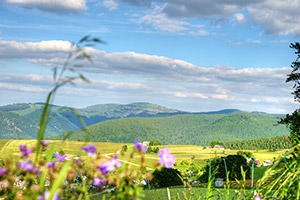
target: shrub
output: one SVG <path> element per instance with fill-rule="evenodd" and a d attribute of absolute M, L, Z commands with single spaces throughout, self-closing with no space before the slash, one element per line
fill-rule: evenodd
<path fill-rule="evenodd" d="M 236 180 L 234 179 L 242 180 L 243 176 L 242 175 L 241 166 L 246 174 L 246 179 L 250 178 L 250 168 L 247 164 L 247 161 L 245 157 L 240 155 L 229 155 L 229 156 L 222 158 L 216 158 L 212 160 L 211 161 L 211 167 L 215 174 L 215 178 L 226 178 L 226 169 L 227 167 L 227 172 L 229 172 L 229 180 Z M 198 179 L 202 182 L 206 182 L 208 181 L 209 171 L 209 161 L 206 166 L 204 168 L 204 172 L 202 176 Z M 226 168 L 225 165 L 225 161 L 226 163 Z"/>
<path fill-rule="evenodd" d="M 249 152 L 245 151 L 239 151 L 238 150 L 237 155 L 241 155 L 249 158 L 253 157 L 253 156 L 252 152 L 247 151 Z"/>
<path fill-rule="evenodd" d="M 155 188 L 168 187 L 170 186 L 183 185 L 182 177 L 181 173 L 177 169 L 171 168 L 169 169 L 165 167 L 162 167 L 161 170 L 156 169 L 152 174 L 152 179 L 150 182 L 151 186 Z"/>

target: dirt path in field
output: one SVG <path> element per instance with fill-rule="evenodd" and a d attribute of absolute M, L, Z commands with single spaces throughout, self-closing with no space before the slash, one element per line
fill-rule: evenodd
<path fill-rule="evenodd" d="M 112 153 L 104 154 L 102 155 L 105 156 L 105 157 L 110 159 L 111 158 L 111 154 L 112 155 L 120 154 L 122 150 L 121 148 L 120 151 L 119 149 L 116 153 Z M 130 164 L 134 166 L 140 167 L 141 165 L 130 162 L 126 160 L 122 160 L 118 159 L 119 161 L 125 163 Z M 146 167 L 147 170 L 155 170 L 152 168 Z"/>

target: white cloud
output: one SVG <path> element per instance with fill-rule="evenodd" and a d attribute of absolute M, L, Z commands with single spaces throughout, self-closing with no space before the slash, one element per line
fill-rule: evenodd
<path fill-rule="evenodd" d="M 30 8 L 36 8 L 43 11 L 59 13 L 68 12 L 76 12 L 81 11 L 86 9 L 86 0 L 4 0 L 6 3 L 17 4 Z"/>
<path fill-rule="evenodd" d="M 210 98 L 208 96 L 201 93 L 196 93 L 180 92 L 175 92 L 172 94 L 176 97 L 185 98 L 194 97 L 202 99 L 206 99 Z"/>
<path fill-rule="evenodd" d="M 38 87 L 28 86 L 18 85 L 10 84 L 0 83 L 0 88 L 8 89 L 11 90 L 15 90 L 29 92 L 42 92 L 49 91 Z"/>
<path fill-rule="evenodd" d="M 110 10 L 108 11 L 111 11 L 117 9 L 118 5 L 118 3 L 114 0 L 103 0 L 102 5 L 107 8 Z"/>
<path fill-rule="evenodd" d="M 280 68 L 252 68 L 236 69 L 230 66 L 223 66 L 201 67 L 185 61 L 161 56 L 143 54 L 132 52 L 119 52 L 109 53 L 91 48 L 86 50 L 92 54 L 95 64 L 84 63 L 85 67 L 81 70 L 97 75 L 111 77 L 106 79 L 98 78 L 92 79 L 92 84 L 79 86 L 82 90 L 93 91 L 91 95 L 98 92 L 110 98 L 121 99 L 128 101 L 138 101 L 134 99 L 142 99 L 142 101 L 149 101 L 146 99 L 162 99 L 168 106 L 168 100 L 174 103 L 179 102 L 183 103 L 192 102 L 196 104 L 197 100 L 201 100 L 201 104 L 216 109 L 213 105 L 219 104 L 221 99 L 223 106 L 225 101 L 228 106 L 243 108 L 247 108 L 247 105 L 271 104 L 275 107 L 285 104 L 289 106 L 294 105 L 289 101 L 285 101 L 290 95 L 291 85 L 285 83 L 286 75 L 290 72 L 290 68 L 286 67 Z M 0 59 L 26 59 L 39 65 L 52 66 L 60 65 L 64 62 L 70 43 L 63 41 L 47 41 L 32 43 L 9 41 L 0 41 Z M 2 74 L 0 78 L 1 87 L 4 88 L 14 90 L 19 86 L 24 91 L 37 91 L 36 87 L 38 84 L 41 89 L 49 89 L 52 85 L 52 76 L 44 76 L 33 74 L 22 75 Z M 34 89 L 30 90 L 30 84 Z M 88 96 L 88 92 L 84 93 Z"/>
<path fill-rule="evenodd" d="M 162 0 L 167 3 L 162 11 L 172 17 L 178 17 L 201 18 L 207 18 L 218 17 L 222 18 L 230 16 L 252 4 L 258 1 L 256 0 L 245 0 L 241 1 L 223 0 L 203 0 L 199 1 L 195 0 L 191 1 L 181 0 Z"/>
<path fill-rule="evenodd" d="M 145 15 L 136 19 L 132 19 L 132 21 L 134 21 L 139 24 L 145 24 L 153 26 L 156 30 L 165 31 L 173 33 L 182 34 L 188 34 L 194 36 L 204 36 L 209 34 L 209 32 L 205 30 L 203 25 L 201 25 L 190 23 L 187 21 L 188 20 L 169 17 L 166 13 L 162 12 L 164 8 L 164 6 L 161 7 L 157 6 L 152 9 L 147 11 Z"/>
<path fill-rule="evenodd" d="M 231 82 L 248 82 L 260 80 L 266 82 L 270 80 L 284 81 L 288 72 L 289 74 L 289 68 L 277 68 L 273 69 L 269 68 L 247 68 L 238 70 L 230 66 L 215 66 L 207 68 L 195 65 L 185 61 L 161 56 L 144 54 L 132 52 L 120 52 L 108 53 L 104 51 L 88 48 L 87 50 L 93 57 L 95 64 L 86 63 L 84 70 L 95 73 L 120 74 L 133 74 L 159 80 L 170 81 L 180 81 L 185 80 L 189 82 L 210 82 L 216 80 L 221 80 Z M 60 65 L 64 61 L 65 56 L 69 49 L 70 43 L 65 41 L 45 41 L 34 43 L 10 41 L 0 41 L 0 59 L 11 59 L 26 58 L 30 61 L 39 64 L 50 66 Z"/>
<path fill-rule="evenodd" d="M 190 31 L 189 34 L 195 36 L 205 36 L 209 34 L 209 32 L 201 29 L 200 29 L 196 31 Z"/>
<path fill-rule="evenodd" d="M 233 17 L 241 24 L 245 24 L 247 17 L 247 22 L 251 20 L 262 28 L 266 34 L 273 35 L 292 35 L 297 37 L 300 36 L 300 14 L 299 10 L 300 4 L 300 0 L 244 0 L 240 1 L 224 0 L 203 0 L 199 1 L 193 0 L 194 1 L 178 0 L 160 0 L 162 6 L 159 13 L 156 13 L 157 16 L 148 14 L 143 18 L 145 22 L 153 25 L 156 29 L 169 31 L 170 32 L 181 31 L 192 28 L 183 23 L 187 23 L 188 19 L 193 19 L 208 20 L 216 22 L 225 20 L 229 17 Z M 120 1 L 130 3 L 133 5 L 141 6 L 142 5 L 135 0 L 122 0 Z M 156 3 L 154 0 L 145 0 L 147 7 Z M 174 27 L 170 27 L 169 22 L 174 22 Z M 154 8 L 153 10 L 157 12 L 157 8 Z M 160 24 L 159 20 L 163 20 Z M 163 24 L 167 26 L 164 28 Z"/>
<path fill-rule="evenodd" d="M 229 40 L 228 42 L 232 45 L 241 46 L 239 45 L 252 44 L 263 44 L 263 42 L 259 40 L 256 40 L 248 39 L 244 41 L 233 41 Z"/>
<path fill-rule="evenodd" d="M 245 24 L 246 22 L 246 20 L 244 14 L 240 13 L 236 13 L 234 16 L 239 23 L 241 24 Z"/>
<path fill-rule="evenodd" d="M 300 11 L 299 13 L 300 1 L 298 0 L 265 0 L 255 4 L 248 7 L 249 12 L 253 19 L 255 23 L 262 26 L 267 34 L 280 35 L 289 35 L 300 36 L 300 23 L 299 25 L 300 17 Z"/>
<path fill-rule="evenodd" d="M 59 54 L 69 52 L 71 49 L 71 43 L 66 41 L 52 40 L 48 41 L 34 42 L 26 42 L 8 41 L 0 40 L 0 59 L 11 58 L 36 58 L 45 57 L 49 58 Z"/>
<path fill-rule="evenodd" d="M 138 23 L 143 23 L 152 25 L 155 29 L 170 32 L 177 32 L 186 31 L 188 23 L 184 21 L 180 20 L 172 19 L 167 17 L 166 14 L 157 12 L 155 13 L 146 14 L 145 16 L 141 17 Z"/>

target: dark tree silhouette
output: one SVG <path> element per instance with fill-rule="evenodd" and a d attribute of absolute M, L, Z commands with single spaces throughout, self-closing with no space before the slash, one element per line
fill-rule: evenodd
<path fill-rule="evenodd" d="M 299 63 L 300 55 L 300 43 L 296 42 L 294 44 L 292 43 L 290 44 L 290 48 L 295 49 L 295 53 L 297 56 L 296 60 L 294 62 L 293 61 L 291 66 L 293 69 L 291 73 L 287 75 L 288 77 L 285 82 L 294 82 L 294 84 L 293 88 L 296 89 L 292 93 L 294 96 L 295 101 L 300 102 L 300 61 Z M 285 118 L 280 120 L 279 123 L 284 124 L 288 125 L 287 126 L 290 130 L 290 135 L 289 139 L 290 139 L 293 145 L 299 144 L 300 140 L 300 109 L 296 109 L 291 115 L 287 114 Z"/>

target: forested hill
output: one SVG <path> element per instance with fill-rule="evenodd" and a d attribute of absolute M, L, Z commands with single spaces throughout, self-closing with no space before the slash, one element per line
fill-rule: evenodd
<path fill-rule="evenodd" d="M 207 145 L 211 140 L 226 141 L 239 140 L 260 138 L 287 135 L 289 134 L 288 129 L 283 125 L 275 125 L 279 119 L 280 116 L 257 113 L 234 113 L 232 114 L 204 114 L 200 115 L 192 114 L 178 115 L 166 117 L 144 118 L 139 117 L 131 118 L 110 120 L 89 126 L 88 129 L 90 133 L 90 141 L 113 142 L 133 142 L 135 138 L 141 141 L 148 140 L 158 140 L 163 144 L 176 144 Z M 69 140 L 84 140 L 85 136 L 85 132 L 81 131 L 75 131 L 69 138 Z M 62 138 L 60 135 L 57 139 Z"/>
<path fill-rule="evenodd" d="M 288 149 L 292 147 L 292 144 L 288 142 L 288 140 L 281 136 L 274 136 L 276 137 L 266 138 L 260 138 L 248 140 L 244 140 L 236 141 L 238 140 L 232 141 L 222 142 L 225 147 L 228 148 L 235 150 L 249 150 L 264 149 L 268 149 L 272 151 L 278 149 Z"/>
<path fill-rule="evenodd" d="M 77 130 L 83 127 L 79 119 L 71 110 L 75 111 L 76 113 L 80 115 L 87 125 L 90 125 L 112 119 L 131 117 L 143 117 L 166 116 L 189 113 L 148 103 L 133 103 L 124 105 L 120 104 L 101 104 L 81 109 L 71 108 L 62 109 L 62 107 L 54 105 L 49 106 L 51 107 L 49 115 L 51 118 L 46 130 L 46 136 L 50 136 L 60 134 L 66 131 Z M 21 104 L 14 104 L 0 107 L 1 114 L 0 123 L 0 139 L 2 138 L 22 139 L 35 138 L 38 128 L 40 118 L 44 104 L 40 103 L 28 104 L 23 103 Z"/>
<path fill-rule="evenodd" d="M 36 138 L 38 131 L 38 123 L 35 122 L 29 119 L 27 119 L 22 116 L 20 116 L 16 114 L 8 112 L 0 111 L 0 138 L 3 139 L 18 139 L 20 138 L 25 139 L 29 139 Z"/>

